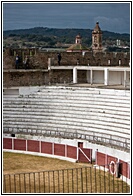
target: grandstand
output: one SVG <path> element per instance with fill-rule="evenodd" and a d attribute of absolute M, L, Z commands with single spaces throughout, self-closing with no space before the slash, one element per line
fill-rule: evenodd
<path fill-rule="evenodd" d="M 43 86 L 34 92 L 26 93 L 26 87 L 19 88 L 20 95 L 13 93 L 11 95 L 5 94 L 3 97 L 3 128 L 4 134 L 14 134 L 20 138 L 24 135 L 29 135 L 40 137 L 44 140 L 48 137 L 54 138 L 55 142 L 57 137 L 61 137 L 68 140 L 69 145 L 69 140 L 73 140 L 75 145 L 75 139 L 77 143 L 83 141 L 83 147 L 90 147 L 90 143 L 100 150 L 102 146 L 106 146 L 111 155 L 114 155 L 114 151 L 119 150 L 117 156 L 120 159 L 123 153 L 124 160 L 129 161 L 130 141 L 130 91 L 126 90 L 106 89 L 68 86 Z M 93 159 L 95 159 L 95 153 L 93 153 Z M 119 151 L 123 152 L 119 153 Z"/>

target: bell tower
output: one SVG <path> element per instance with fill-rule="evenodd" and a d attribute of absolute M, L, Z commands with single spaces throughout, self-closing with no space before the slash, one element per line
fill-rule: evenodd
<path fill-rule="evenodd" d="M 81 44 L 82 42 L 81 38 L 82 40 L 82 38 L 80 34 L 79 33 L 76 37 L 75 42 L 77 44 Z"/>
<path fill-rule="evenodd" d="M 96 22 L 96 25 L 93 31 L 92 32 L 92 48 L 93 52 L 102 52 L 102 32 L 99 26 L 99 22 Z"/>

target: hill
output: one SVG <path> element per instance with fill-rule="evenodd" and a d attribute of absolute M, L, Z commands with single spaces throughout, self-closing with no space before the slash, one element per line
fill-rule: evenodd
<path fill-rule="evenodd" d="M 27 46 L 29 47 L 34 45 L 36 47 L 43 47 L 41 46 L 48 47 L 55 47 L 62 46 L 62 47 L 66 44 L 71 44 L 75 43 L 75 39 L 76 35 L 80 33 L 82 37 L 82 42 L 88 46 L 89 47 L 91 46 L 92 40 L 92 30 L 90 29 L 77 29 L 73 28 L 67 29 L 49 28 L 45 27 L 33 27 L 35 28 L 25 29 L 11 30 L 3 31 L 4 46 L 6 47 L 10 42 L 12 46 L 19 44 L 16 42 L 21 40 L 22 44 L 22 46 Z M 123 34 L 106 31 L 103 31 L 103 45 L 106 45 L 108 42 L 108 45 L 116 44 L 116 39 L 121 40 L 121 44 L 129 46 L 130 44 L 130 35 L 128 34 Z"/>
<path fill-rule="evenodd" d="M 92 30 L 90 29 L 76 29 L 72 28 L 66 29 L 50 28 L 44 27 L 33 27 L 35 28 L 26 29 L 10 30 L 5 31 L 3 32 L 4 36 L 9 36 L 11 34 L 19 35 L 32 34 L 40 35 L 51 36 L 66 36 L 71 37 L 75 36 L 74 37 L 79 33 L 84 37 L 86 37 L 91 36 Z M 130 38 L 130 35 L 128 34 L 123 34 L 106 31 L 103 31 L 103 35 L 105 38 L 110 37 L 119 39 L 124 38 Z"/>

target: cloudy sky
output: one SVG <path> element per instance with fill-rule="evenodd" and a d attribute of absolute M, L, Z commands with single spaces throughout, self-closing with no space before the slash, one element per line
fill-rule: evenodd
<path fill-rule="evenodd" d="M 63 28 L 76 28 L 93 29 L 98 20 L 101 28 L 103 30 L 120 33 L 130 33 L 130 3 L 125 1 L 126 2 L 110 3 L 91 3 L 87 2 L 83 3 L 79 2 L 73 3 L 70 2 L 64 3 L 51 2 L 47 3 L 43 2 L 39 3 L 33 1 L 32 3 L 20 2 L 8 2 L 3 2 L 3 30 L 7 30 L 22 29 L 37 27 Z"/>

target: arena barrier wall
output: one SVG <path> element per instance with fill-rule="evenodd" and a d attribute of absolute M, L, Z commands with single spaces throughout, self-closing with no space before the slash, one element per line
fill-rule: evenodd
<path fill-rule="evenodd" d="M 66 161 L 68 157 L 69 158 L 73 159 L 73 161 L 77 161 L 84 162 L 88 163 L 88 162 L 92 163 L 92 149 L 81 148 L 72 146 L 65 144 L 59 144 L 50 142 L 31 140 L 20 139 L 12 138 L 3 138 L 3 149 L 13 150 L 20 151 L 33 152 L 46 154 L 54 156 L 60 156 L 57 158 L 66 157 Z"/>
<path fill-rule="evenodd" d="M 128 162 L 124 162 L 124 161 L 115 157 L 111 156 L 107 154 L 102 153 L 97 151 L 96 154 L 96 165 L 102 165 L 106 167 L 107 169 L 111 174 L 117 176 L 115 177 L 120 177 L 119 174 L 119 173 L 123 176 L 129 179 L 130 179 L 130 164 Z"/>
<path fill-rule="evenodd" d="M 37 152 L 39 156 L 40 154 L 46 156 L 51 155 L 51 157 L 56 157 L 62 159 L 64 156 L 66 161 L 67 160 L 77 162 L 92 163 L 92 149 L 84 148 L 82 147 L 72 146 L 65 144 L 60 144 L 52 142 L 49 142 L 37 140 L 30 140 L 14 138 L 10 138 L 3 138 L 3 148 L 4 150 L 27 153 L 33 154 Z M 111 174 L 117 176 L 115 177 L 120 177 L 119 174 L 120 173 L 122 177 L 123 176 L 124 176 L 126 180 L 131 178 L 130 177 L 130 165 L 128 162 L 124 162 L 124 161 L 117 158 L 101 152 L 96 151 L 95 163 L 96 167 L 98 165 L 102 167 L 111 173 Z"/>

